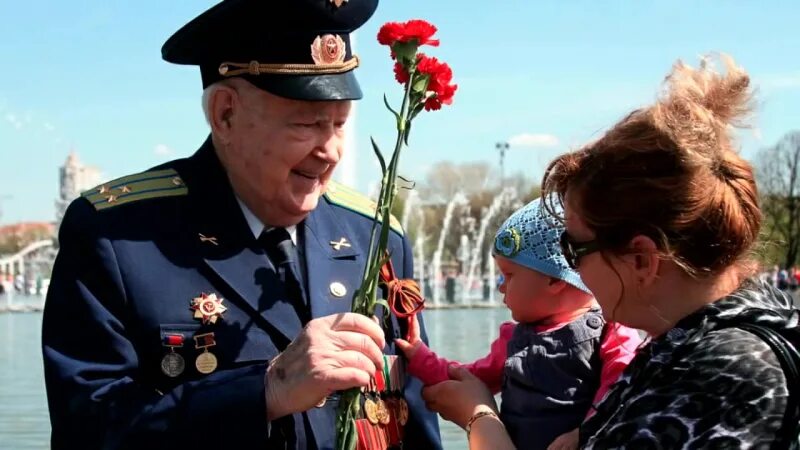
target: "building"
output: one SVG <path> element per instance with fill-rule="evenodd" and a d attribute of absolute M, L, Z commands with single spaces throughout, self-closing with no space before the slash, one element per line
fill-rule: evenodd
<path fill-rule="evenodd" d="M 102 180 L 100 171 L 93 167 L 83 165 L 74 151 L 70 151 L 64 165 L 59 170 L 59 196 L 55 202 L 56 210 L 56 229 L 58 228 L 69 204 L 83 192 L 91 188 L 100 184 Z"/>

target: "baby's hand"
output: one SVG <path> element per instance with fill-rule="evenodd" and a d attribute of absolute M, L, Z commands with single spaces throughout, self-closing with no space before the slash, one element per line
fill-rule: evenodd
<path fill-rule="evenodd" d="M 423 343 L 420 337 L 420 327 L 415 315 L 408 318 L 408 334 L 405 339 L 395 339 L 396 344 L 405 355 L 407 359 L 412 359 L 420 347 Z"/>
<path fill-rule="evenodd" d="M 578 449 L 579 439 L 579 429 L 577 428 L 569 432 L 563 434 L 558 437 L 548 446 L 547 450 L 574 450 Z"/>

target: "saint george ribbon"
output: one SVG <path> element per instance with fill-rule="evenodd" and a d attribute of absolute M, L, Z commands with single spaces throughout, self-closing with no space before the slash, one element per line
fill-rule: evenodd
<path fill-rule="evenodd" d="M 380 273 L 381 281 L 387 286 L 387 302 L 391 311 L 399 318 L 407 318 L 410 330 L 415 319 L 416 314 L 423 309 L 425 301 L 418 285 L 414 280 L 408 279 L 398 279 L 395 274 L 391 260 L 387 258 L 387 262 L 381 267 Z"/>

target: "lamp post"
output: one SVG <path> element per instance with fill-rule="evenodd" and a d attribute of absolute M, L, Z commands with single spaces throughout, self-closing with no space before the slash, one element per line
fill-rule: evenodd
<path fill-rule="evenodd" d="M 509 150 L 510 146 L 508 142 L 497 142 L 495 148 L 499 151 L 500 159 L 500 184 L 502 189 L 504 186 L 504 160 L 506 151 Z"/>

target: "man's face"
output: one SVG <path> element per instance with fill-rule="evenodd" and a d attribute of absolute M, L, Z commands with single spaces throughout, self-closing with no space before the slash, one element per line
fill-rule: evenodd
<path fill-rule="evenodd" d="M 316 207 L 319 198 L 324 192 L 343 151 L 344 125 L 349 115 L 351 101 L 298 101 L 275 96 L 246 83 L 236 83 L 238 99 L 230 117 L 229 145 L 219 151 L 236 193 L 260 219 L 273 226 L 286 226 L 298 223 Z"/>

